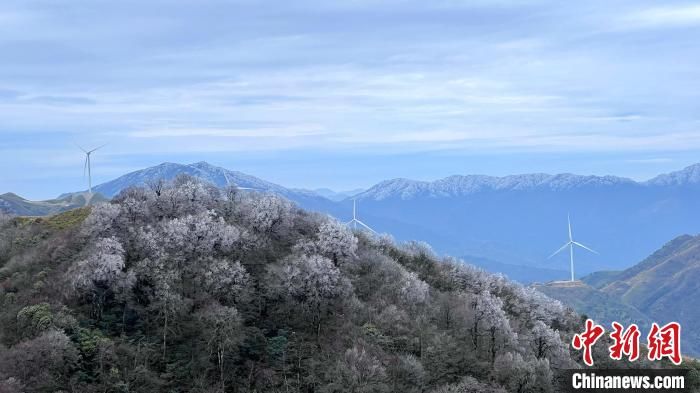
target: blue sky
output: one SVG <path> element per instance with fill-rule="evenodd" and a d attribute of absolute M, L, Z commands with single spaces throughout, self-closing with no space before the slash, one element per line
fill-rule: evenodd
<path fill-rule="evenodd" d="M 551 1 L 370 0 L 268 2 L 248 0 L 148 1 L 108 1 L 7 0 L 0 2 L 0 193 L 11 191 L 36 200 L 84 188 L 81 153 L 73 143 L 89 147 L 109 143 L 93 157 L 95 184 L 128 172 L 165 161 L 186 163 L 204 160 L 288 186 L 351 189 L 395 177 L 434 179 L 453 174 L 505 174 L 531 172 L 566 172 L 619 175 L 642 179 L 700 161 L 700 5 L 687 2 L 604 1 L 572 2 Z"/>

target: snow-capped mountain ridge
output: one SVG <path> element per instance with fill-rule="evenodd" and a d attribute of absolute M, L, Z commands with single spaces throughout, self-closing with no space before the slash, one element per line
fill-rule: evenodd
<path fill-rule="evenodd" d="M 691 186 L 700 185 L 700 162 L 678 171 L 660 175 L 650 180 L 643 182 L 638 182 L 628 178 L 608 175 L 604 176 L 586 175 L 579 175 L 567 173 L 553 175 L 542 173 L 511 175 L 502 177 L 482 175 L 454 175 L 434 181 L 423 181 L 400 178 L 386 180 L 379 183 L 357 196 L 361 199 L 371 199 L 380 200 L 393 197 L 403 199 L 410 199 L 416 197 L 446 197 L 463 196 L 481 192 L 496 191 L 521 191 L 538 190 L 561 191 L 573 190 L 578 188 L 627 186 L 636 187 L 679 186 Z"/>
<path fill-rule="evenodd" d="M 700 163 L 696 163 L 681 170 L 672 172 L 667 174 L 661 174 L 645 183 L 656 186 L 673 186 L 696 185 L 700 185 Z"/>
<path fill-rule="evenodd" d="M 553 175 L 539 173 L 535 174 L 515 175 L 500 177 L 481 175 L 455 175 L 431 182 L 427 181 L 418 181 L 402 178 L 389 180 L 381 182 L 359 195 L 359 198 L 369 198 L 379 200 L 392 197 L 407 199 L 419 196 L 438 197 L 462 196 L 487 191 L 522 191 L 540 189 L 548 189 L 554 191 L 561 191 L 573 189 L 580 187 L 601 187 L 621 185 L 633 185 L 640 184 L 630 179 L 613 176 L 585 176 L 570 174 L 561 174 Z"/>

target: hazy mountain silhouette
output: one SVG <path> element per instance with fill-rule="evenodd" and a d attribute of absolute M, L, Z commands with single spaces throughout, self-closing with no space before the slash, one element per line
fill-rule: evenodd
<path fill-rule="evenodd" d="M 491 271 L 501 271 L 513 277 L 521 275 L 524 267 L 537 267 L 543 276 L 538 280 L 528 277 L 525 281 L 546 281 L 561 273 L 564 280 L 568 266 L 568 255 L 561 254 L 551 259 L 546 258 L 563 243 L 567 237 L 566 216 L 571 213 L 574 238 L 601 253 L 596 255 L 580 250 L 575 251 L 577 277 L 599 270 L 622 270 L 648 255 L 678 233 L 699 233 L 700 225 L 696 212 L 700 211 L 700 163 L 676 172 L 660 175 L 646 182 L 639 182 L 615 176 L 598 176 L 531 174 L 498 177 L 474 175 L 449 177 L 431 182 L 397 179 L 384 181 L 353 197 L 357 199 L 358 216 L 376 231 L 388 233 L 400 240 L 421 240 L 430 243 L 437 252 L 458 255 L 469 255 L 468 259 Z M 94 187 L 95 192 L 110 198 L 129 187 L 143 185 L 158 179 L 170 180 L 181 174 L 189 174 L 223 187 L 231 184 L 284 196 L 305 208 L 330 214 L 345 222 L 352 216 L 352 198 L 336 201 L 339 193 L 318 192 L 288 188 L 239 172 L 229 170 L 203 162 L 191 164 L 166 163 L 130 173 Z M 72 204 L 18 202 L 21 198 L 14 196 L 0 197 L 0 207 L 15 214 L 32 215 L 50 214 L 71 208 Z M 78 194 L 64 194 L 60 198 L 75 198 Z"/>

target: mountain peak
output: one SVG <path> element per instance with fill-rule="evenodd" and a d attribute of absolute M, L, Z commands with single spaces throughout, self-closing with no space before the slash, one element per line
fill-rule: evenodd
<path fill-rule="evenodd" d="M 16 194 L 11 192 L 6 192 L 8 193 L 0 194 L 1 199 L 2 198 L 16 198 L 25 199 Z"/>
<path fill-rule="evenodd" d="M 162 179 L 168 181 L 173 179 L 182 174 L 193 176 L 204 180 L 219 187 L 225 187 L 231 185 L 260 191 L 269 192 L 284 196 L 297 202 L 326 200 L 320 196 L 309 191 L 290 189 L 238 171 L 232 171 L 222 167 L 213 165 L 205 161 L 201 161 L 189 164 L 183 164 L 168 162 L 164 162 L 155 166 L 131 172 L 111 181 L 94 186 L 93 191 L 109 198 L 113 197 L 126 188 L 145 185 L 154 180 Z M 65 194 L 60 197 L 63 197 L 71 194 Z"/>
<path fill-rule="evenodd" d="M 696 163 L 681 170 L 657 176 L 647 182 L 647 184 L 655 186 L 672 186 L 695 185 L 700 185 L 700 163 Z"/>
<path fill-rule="evenodd" d="M 208 168 L 215 169 L 224 169 L 211 164 L 205 161 L 201 161 L 190 164 L 188 165 L 190 166 L 200 168 L 205 168 L 210 169 Z"/>

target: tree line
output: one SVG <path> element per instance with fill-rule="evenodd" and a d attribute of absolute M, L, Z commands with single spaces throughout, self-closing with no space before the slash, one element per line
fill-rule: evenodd
<path fill-rule="evenodd" d="M 581 317 L 543 294 L 454 259 L 436 256 L 427 245 L 415 242 L 397 244 L 391 238 L 353 231 L 329 217 L 302 210 L 280 196 L 228 188 L 222 190 L 192 177 L 181 176 L 171 182 L 157 181 L 142 187 L 127 189 L 108 203 L 74 211 L 44 221 L 0 216 L 0 392 L 436 392 L 553 392 L 557 370 L 579 367 L 580 355 L 570 353 L 567 344 L 581 325 Z"/>

